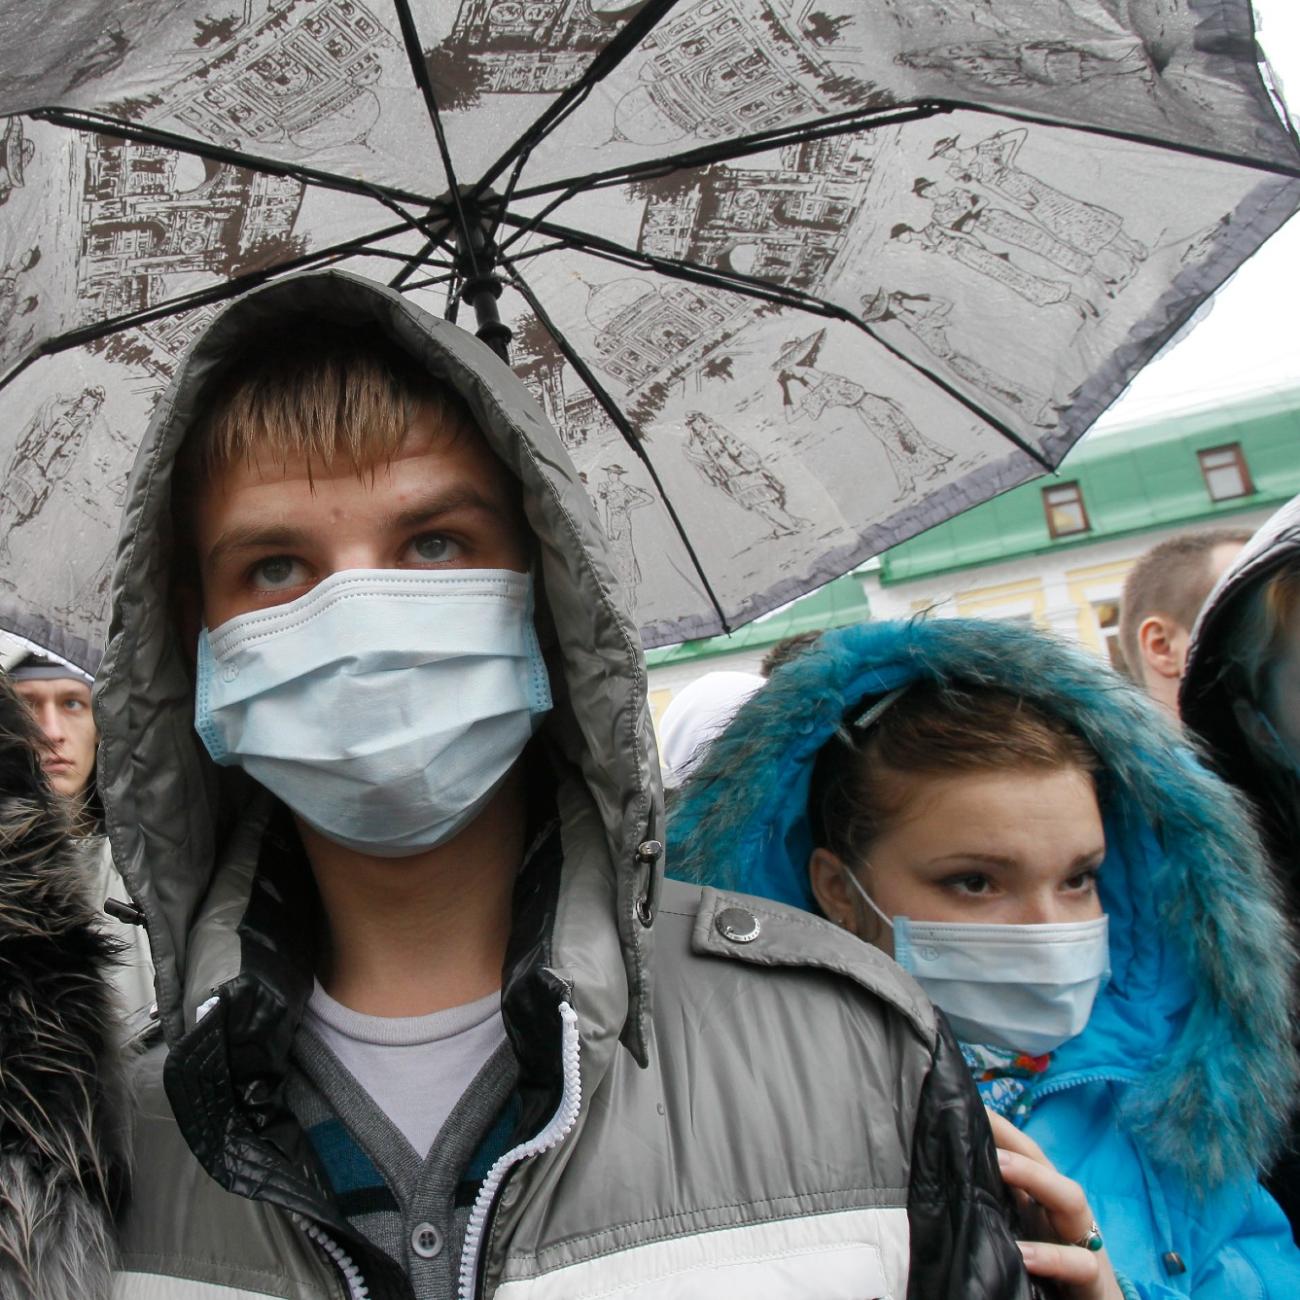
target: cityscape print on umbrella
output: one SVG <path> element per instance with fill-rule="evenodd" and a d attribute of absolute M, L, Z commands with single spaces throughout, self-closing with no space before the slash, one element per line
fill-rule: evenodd
<path fill-rule="evenodd" d="M 828 408 L 843 407 L 853 412 L 880 446 L 895 476 L 896 490 L 892 501 L 899 503 L 916 492 L 918 480 L 932 480 L 940 476 L 954 459 L 954 453 L 922 434 L 896 401 L 870 392 L 847 377 L 817 368 L 818 356 L 827 334 L 824 328 L 806 338 L 794 341 L 782 351 L 774 366 L 788 422 L 798 419 L 820 420 Z"/>

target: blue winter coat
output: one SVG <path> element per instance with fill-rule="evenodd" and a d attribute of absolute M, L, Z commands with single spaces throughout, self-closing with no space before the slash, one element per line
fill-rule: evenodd
<path fill-rule="evenodd" d="M 674 874 L 815 909 L 805 870 L 812 845 L 806 812 L 814 755 L 859 701 L 917 678 L 955 680 L 1013 690 L 1072 724 L 1096 750 L 1106 771 L 1099 783 L 1109 844 L 1098 887 L 1110 927 L 1112 975 L 1084 1032 L 1055 1052 L 1024 1127 L 1062 1171 L 1084 1185 L 1115 1267 L 1146 1300 L 1188 1296 L 1209 1300 L 1300 1297 L 1300 1257 L 1281 1211 L 1255 1180 L 1282 1133 L 1297 1073 L 1287 1013 L 1292 961 L 1275 893 L 1254 834 L 1234 794 L 1202 768 L 1146 698 L 1087 655 L 1038 632 L 1004 623 L 935 620 L 861 625 L 825 634 L 814 647 L 778 670 L 712 746 L 681 793 L 669 821 L 669 865 Z"/>

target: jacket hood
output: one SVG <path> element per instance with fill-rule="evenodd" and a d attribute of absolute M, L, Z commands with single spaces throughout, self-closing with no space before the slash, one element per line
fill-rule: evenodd
<path fill-rule="evenodd" d="M 651 931 L 636 916 L 659 867 L 638 860 L 637 847 L 660 832 L 661 804 L 641 645 L 617 587 L 604 536 L 562 443 L 523 384 L 503 361 L 472 335 L 419 309 L 395 292 L 339 270 L 289 277 L 235 301 L 196 340 L 155 412 L 135 463 L 118 547 L 109 642 L 96 686 L 101 735 L 98 773 L 114 857 L 147 921 L 156 969 L 159 1012 L 167 1040 L 175 1043 L 213 987 L 239 970 L 237 925 L 251 888 L 248 879 L 213 883 L 219 850 L 232 822 L 231 772 L 217 773 L 193 728 L 193 681 L 170 616 L 172 470 L 178 449 L 196 419 L 201 389 L 249 332 L 301 315 L 381 331 L 466 401 L 490 447 L 522 482 L 526 515 L 536 536 L 539 624 L 556 702 L 544 728 L 559 751 L 580 772 L 607 843 L 623 966 L 603 1005 L 605 1033 L 623 1036 L 640 1055 L 645 1015 L 645 975 Z M 588 930 L 613 933 L 615 917 L 590 915 L 598 891 L 586 889 L 568 910 L 587 908 Z M 233 834 L 261 834 L 246 823 Z"/>
<path fill-rule="evenodd" d="M 1260 528 L 1210 594 L 1196 621 L 1180 691 L 1180 712 L 1184 725 L 1201 741 L 1210 762 L 1228 780 L 1258 801 L 1266 829 L 1290 836 L 1296 825 L 1296 809 L 1269 806 L 1276 786 L 1263 770 L 1239 727 L 1233 712 L 1234 692 L 1226 678 L 1225 643 L 1233 617 L 1248 593 L 1284 566 L 1300 562 L 1300 496 L 1283 506 Z"/>
<path fill-rule="evenodd" d="M 1112 975 L 1084 1032 L 1054 1054 L 1052 1072 L 1059 1080 L 1078 1071 L 1123 1082 L 1126 1119 L 1155 1159 L 1183 1169 L 1196 1186 L 1212 1186 L 1262 1165 L 1280 1137 L 1296 1076 L 1289 1017 L 1291 954 L 1269 874 L 1243 807 L 1232 792 L 1202 768 L 1148 700 L 1089 656 L 1041 633 L 993 622 L 935 620 L 860 625 L 826 633 L 816 645 L 779 669 L 704 756 L 673 808 L 668 844 L 675 873 L 816 909 L 806 875 L 813 843 L 806 810 L 815 755 L 862 700 L 921 678 L 999 687 L 1016 693 L 1072 725 L 1098 753 L 1106 774 L 1100 783 L 1108 844 L 1099 887 L 1110 925 Z"/>

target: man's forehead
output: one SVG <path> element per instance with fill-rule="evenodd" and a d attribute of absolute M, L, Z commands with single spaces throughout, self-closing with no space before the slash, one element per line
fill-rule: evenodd
<path fill-rule="evenodd" d="M 508 469 L 491 450 L 482 434 L 471 428 L 432 420 L 427 415 L 414 417 L 399 446 L 393 452 L 357 460 L 343 452 L 327 460 L 304 449 L 282 454 L 254 448 L 248 457 L 212 471 L 208 485 L 215 495 L 229 494 L 232 490 L 297 482 L 341 485 L 354 480 L 369 489 L 382 488 L 385 479 L 392 481 L 418 476 L 433 477 L 453 476 L 472 479 L 486 495 L 509 491 L 513 479 Z"/>

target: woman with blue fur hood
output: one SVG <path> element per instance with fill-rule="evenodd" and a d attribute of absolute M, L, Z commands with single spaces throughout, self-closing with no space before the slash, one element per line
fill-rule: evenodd
<path fill-rule="evenodd" d="M 1300 1295 L 1300 1258 L 1284 1217 L 1256 1179 L 1280 1139 L 1296 1077 L 1288 1004 L 1293 964 L 1275 894 L 1248 819 L 1231 791 L 1198 766 L 1146 699 L 1078 650 L 1011 624 L 941 620 L 861 625 L 832 632 L 776 673 L 704 755 L 672 811 L 669 861 L 691 878 L 819 911 L 894 955 L 949 1016 L 996 1122 L 1007 1181 L 1047 1210 L 1038 1242 L 1023 1245 L 1030 1272 L 1058 1278 L 1068 1296 L 1219 1299 Z"/>

